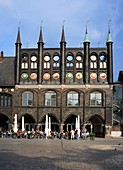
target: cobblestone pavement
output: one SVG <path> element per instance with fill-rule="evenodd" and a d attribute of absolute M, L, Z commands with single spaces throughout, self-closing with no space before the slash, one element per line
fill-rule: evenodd
<path fill-rule="evenodd" d="M 85 140 L 79 139 L 81 140 L 69 140 L 61 139 L 63 140 L 55 139 L 16 139 L 0 138 L 0 170 L 123 170 L 123 138 L 116 139 L 112 138 L 100 139 L 102 138 L 97 138 L 93 141 L 89 140 L 90 139 Z"/>

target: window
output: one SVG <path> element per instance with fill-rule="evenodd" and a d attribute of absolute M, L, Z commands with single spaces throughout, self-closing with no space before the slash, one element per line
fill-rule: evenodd
<path fill-rule="evenodd" d="M 106 62 L 100 62 L 100 68 L 106 68 Z"/>
<path fill-rule="evenodd" d="M 81 62 L 77 63 L 79 62 L 76 63 L 76 68 L 82 68 L 82 63 Z"/>
<path fill-rule="evenodd" d="M 90 106 L 102 106 L 102 93 L 98 92 L 92 92 L 94 93 L 90 93 Z"/>
<path fill-rule="evenodd" d="M 100 68 L 106 68 L 106 56 L 104 55 L 100 55 L 99 60 L 100 58 L 99 62 L 100 60 Z"/>
<path fill-rule="evenodd" d="M 76 68 L 83 68 L 83 59 L 82 54 L 78 54 L 76 57 Z"/>
<path fill-rule="evenodd" d="M 22 106 L 33 106 L 33 93 L 31 92 L 26 92 L 22 93 Z"/>
<path fill-rule="evenodd" d="M 97 68 L 97 56 L 93 55 L 91 55 L 90 58 L 90 68 Z"/>
<path fill-rule="evenodd" d="M 78 106 L 78 93 L 73 91 L 72 91 L 68 93 L 67 94 L 67 106 Z"/>
<path fill-rule="evenodd" d="M 59 63 L 58 62 L 54 62 L 53 65 L 53 67 L 59 67 Z"/>
<path fill-rule="evenodd" d="M 37 69 L 37 58 L 35 54 L 31 56 L 31 69 Z"/>
<path fill-rule="evenodd" d="M 37 63 L 35 62 L 31 62 L 31 69 L 37 69 Z"/>
<path fill-rule="evenodd" d="M 45 106 L 56 106 L 56 93 L 52 91 L 48 91 L 50 92 L 45 93 Z"/>
<path fill-rule="evenodd" d="M 49 70 L 50 66 L 50 63 L 48 62 L 44 62 L 44 68 L 48 68 Z"/>
<path fill-rule="evenodd" d="M 58 55 L 54 55 L 53 58 L 53 67 L 56 67 L 54 68 L 59 67 L 60 59 L 59 61 L 59 56 Z"/>
<path fill-rule="evenodd" d="M 90 68 L 97 68 L 97 63 L 95 62 L 90 62 Z"/>
<path fill-rule="evenodd" d="M 11 95 L 7 94 L 0 94 L 0 106 L 4 107 L 11 106 L 12 100 L 12 99 Z"/>
<path fill-rule="evenodd" d="M 69 67 L 73 67 L 73 63 L 69 62 L 67 62 L 66 66 Z"/>
<path fill-rule="evenodd" d="M 49 55 L 45 55 L 44 58 L 44 69 L 50 69 L 50 56 Z"/>
<path fill-rule="evenodd" d="M 28 69 L 28 63 L 24 62 L 21 64 L 21 68 L 24 69 Z"/>
<path fill-rule="evenodd" d="M 28 69 L 28 55 L 27 54 L 23 54 L 22 56 L 22 60 L 21 67 L 23 69 Z"/>
<path fill-rule="evenodd" d="M 67 55 L 66 66 L 67 67 L 73 67 L 74 66 L 73 62 L 73 58 L 74 59 L 72 55 Z"/>

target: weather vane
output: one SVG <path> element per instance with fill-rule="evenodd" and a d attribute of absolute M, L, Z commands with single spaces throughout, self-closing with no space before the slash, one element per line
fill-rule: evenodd
<path fill-rule="evenodd" d="M 108 28 L 110 33 L 110 28 L 111 18 L 108 23 Z"/>
<path fill-rule="evenodd" d="M 40 27 L 42 27 L 43 20 L 42 19 Z"/>
<path fill-rule="evenodd" d="M 87 31 L 87 26 L 88 22 L 90 22 L 88 19 L 86 22 L 86 29 Z"/>
<path fill-rule="evenodd" d="M 20 28 L 21 22 L 18 23 L 18 28 Z"/>
<path fill-rule="evenodd" d="M 63 26 L 64 26 L 65 20 L 63 20 L 62 25 Z"/>

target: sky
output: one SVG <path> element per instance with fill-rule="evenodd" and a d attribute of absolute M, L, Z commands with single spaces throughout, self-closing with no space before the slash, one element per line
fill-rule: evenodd
<path fill-rule="evenodd" d="M 18 26 L 20 26 L 21 36 L 22 48 L 28 47 L 28 48 L 32 47 L 37 48 L 37 44 L 39 36 L 40 27 L 42 24 L 43 34 L 43 38 L 46 48 L 58 47 L 61 39 L 61 32 L 63 23 L 64 23 L 65 33 L 65 38 L 67 43 L 67 47 L 83 47 L 83 43 L 85 32 L 86 26 L 87 24 L 89 38 L 90 42 L 90 47 L 105 47 L 107 38 L 108 28 L 109 22 L 110 24 L 111 33 L 113 44 L 113 63 L 114 81 L 117 81 L 119 72 L 121 70 L 123 70 L 123 37 L 122 39 L 123 31 L 123 0 L 62 0 L 0 0 L 0 51 L 4 51 L 4 56 L 15 56 L 15 44 L 18 30 Z"/>

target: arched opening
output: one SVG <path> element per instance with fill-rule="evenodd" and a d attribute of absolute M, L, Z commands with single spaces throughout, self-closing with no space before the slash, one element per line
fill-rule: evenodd
<path fill-rule="evenodd" d="M 96 134 L 94 135 L 97 137 L 105 137 L 105 128 L 104 121 L 100 116 L 96 115 L 92 116 L 88 121 L 87 123 L 86 121 L 86 128 L 88 132 L 92 132 Z"/>
<path fill-rule="evenodd" d="M 63 132 L 70 131 L 73 129 L 74 130 L 76 126 L 76 120 L 77 116 L 73 115 L 70 115 L 66 120 L 64 123 L 63 129 L 65 131 Z"/>
<path fill-rule="evenodd" d="M 32 129 L 36 130 L 36 126 L 34 118 L 30 115 L 28 114 L 23 115 L 24 117 L 24 127 L 26 131 L 32 131 Z M 19 122 L 20 126 L 20 129 L 22 129 L 22 116 Z"/>
<path fill-rule="evenodd" d="M 51 131 L 57 131 L 58 133 L 59 129 L 59 123 L 56 117 L 51 114 L 48 114 L 48 123 L 49 123 L 49 119 L 50 117 L 51 125 Z M 45 126 L 46 118 L 46 114 L 42 119 L 39 124 L 40 124 L 39 129 L 40 130 L 45 131 Z M 49 124 L 48 125 L 49 128 Z"/>
<path fill-rule="evenodd" d="M 0 114 L 0 131 L 6 131 L 10 129 L 9 125 L 10 127 L 10 121 L 8 117 L 3 114 Z"/>

